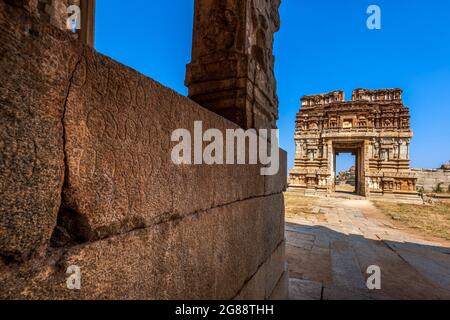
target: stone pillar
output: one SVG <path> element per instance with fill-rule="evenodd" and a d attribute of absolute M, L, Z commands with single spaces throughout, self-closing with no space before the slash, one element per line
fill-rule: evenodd
<path fill-rule="evenodd" d="M 278 11 L 281 0 L 195 0 L 195 10 L 192 55 L 192 62 L 187 66 L 186 85 L 189 89 L 189 97 L 206 108 L 221 115 L 246 129 L 251 128 L 275 128 L 278 117 L 278 102 L 274 72 L 274 57 L 272 53 L 274 35 L 279 29 L 280 21 Z"/>
<path fill-rule="evenodd" d="M 94 34 L 95 12 L 95 0 L 22 0 L 14 5 L 24 8 L 31 14 L 35 16 L 43 22 L 49 23 L 57 28 L 69 32 L 73 32 L 67 29 L 67 20 L 69 17 L 67 10 L 69 6 L 74 5 L 78 6 L 80 8 L 81 16 L 81 29 L 76 32 L 73 36 L 79 39 L 84 43 L 92 47 L 94 46 Z"/>
<path fill-rule="evenodd" d="M 81 10 L 82 16 L 81 27 L 82 25 L 81 31 L 80 38 L 82 42 L 94 48 L 94 38 L 95 16 L 95 0 L 81 0 Z"/>

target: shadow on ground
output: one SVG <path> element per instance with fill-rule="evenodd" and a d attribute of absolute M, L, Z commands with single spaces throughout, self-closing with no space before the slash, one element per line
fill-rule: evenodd
<path fill-rule="evenodd" d="M 450 248 L 411 242 L 406 239 L 402 241 L 403 234 L 394 230 L 385 230 L 381 227 L 374 228 L 369 221 L 365 221 L 361 216 L 354 233 L 337 231 L 334 226 L 309 225 L 291 222 L 286 223 L 287 253 L 290 276 L 290 300 L 325 300 L 348 299 L 356 300 L 379 299 L 450 299 Z M 366 283 L 368 277 L 367 268 L 372 265 L 378 265 L 381 269 L 381 290 L 368 290 Z"/>

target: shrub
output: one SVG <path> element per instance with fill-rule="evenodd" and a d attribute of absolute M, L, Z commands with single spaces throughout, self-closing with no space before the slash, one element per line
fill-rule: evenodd
<path fill-rule="evenodd" d="M 445 191 L 443 190 L 442 186 L 443 184 L 441 181 L 440 184 L 439 182 L 435 188 L 433 188 L 433 192 L 437 193 L 441 193 Z"/>

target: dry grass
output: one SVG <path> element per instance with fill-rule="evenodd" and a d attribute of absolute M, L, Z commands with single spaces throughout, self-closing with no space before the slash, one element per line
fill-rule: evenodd
<path fill-rule="evenodd" d="M 306 217 L 309 215 L 314 215 L 316 214 L 312 211 L 314 206 L 316 205 L 318 199 L 311 197 L 307 197 L 301 194 L 293 192 L 287 192 L 284 194 L 285 198 L 285 207 L 286 217 L 292 217 L 299 216 Z"/>
<path fill-rule="evenodd" d="M 445 239 L 450 240 L 450 203 L 441 203 L 433 205 L 419 205 L 395 203 L 377 201 L 373 203 L 399 226 L 406 226 L 429 235 Z"/>
<path fill-rule="evenodd" d="M 336 185 L 335 188 L 336 191 L 349 192 L 355 192 L 355 187 L 347 184 L 345 185 Z"/>

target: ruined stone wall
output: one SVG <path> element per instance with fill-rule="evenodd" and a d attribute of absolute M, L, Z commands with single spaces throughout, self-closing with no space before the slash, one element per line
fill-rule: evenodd
<path fill-rule="evenodd" d="M 450 190 L 450 170 L 432 169 L 411 169 L 417 177 L 417 188 L 423 188 L 425 192 L 433 192 L 437 188 L 438 184 L 442 183 L 441 187 L 442 191 L 446 192 Z"/>
<path fill-rule="evenodd" d="M 84 43 L 94 47 L 94 27 L 95 5 L 95 0 L 3 0 L 7 3 L 13 6 L 23 9 L 29 15 L 30 15 L 44 23 L 48 23 L 65 32 L 73 38 L 81 40 Z M 74 12 L 68 13 L 68 9 L 71 5 L 75 5 L 80 8 L 79 29 L 73 31 L 73 30 L 68 29 L 67 20 Z"/>
<path fill-rule="evenodd" d="M 286 298 L 287 277 L 284 255 L 284 206 L 282 193 L 286 186 L 286 153 L 280 150 L 280 170 L 277 176 L 260 176 L 260 165 L 175 165 L 171 160 L 171 133 L 178 128 L 192 129 L 194 121 L 202 120 L 204 128 L 237 129 L 236 125 L 148 78 L 92 50 L 61 31 L 31 15 L 25 10 L 1 0 L 0 8 L 0 298 L 53 299 L 246 299 Z M 66 269 L 73 264 L 81 268 L 82 290 L 68 290 Z"/>
<path fill-rule="evenodd" d="M 5 0 L 6 3 L 23 8 L 27 11 L 27 13 L 32 15 L 38 19 L 43 22 L 49 23 L 61 30 L 67 30 L 66 25 L 66 21 L 68 16 L 67 9 L 69 5 L 76 5 L 81 6 L 81 0 Z"/>
<path fill-rule="evenodd" d="M 68 16 L 67 11 L 68 6 L 73 5 L 81 6 L 81 0 L 37 0 L 37 5 L 38 11 L 40 18 L 50 23 L 56 27 L 62 30 L 67 30 L 66 21 Z"/>

